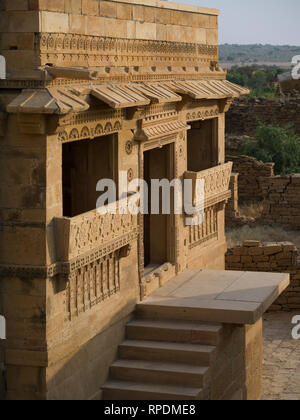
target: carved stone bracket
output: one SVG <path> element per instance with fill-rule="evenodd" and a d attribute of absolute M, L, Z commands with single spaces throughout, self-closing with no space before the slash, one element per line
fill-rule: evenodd
<path fill-rule="evenodd" d="M 229 111 L 230 107 L 232 104 L 234 100 L 233 98 L 227 98 L 219 101 L 219 107 L 220 113 L 225 113 Z"/>

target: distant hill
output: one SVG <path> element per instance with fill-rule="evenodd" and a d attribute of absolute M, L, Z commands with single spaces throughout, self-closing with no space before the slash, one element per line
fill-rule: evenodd
<path fill-rule="evenodd" d="M 256 44 L 250 45 L 228 44 L 223 44 L 219 46 L 220 56 L 220 63 L 227 63 L 231 65 L 265 64 L 272 64 L 286 67 L 290 65 L 293 57 L 300 54 L 300 46 L 279 46 Z"/>

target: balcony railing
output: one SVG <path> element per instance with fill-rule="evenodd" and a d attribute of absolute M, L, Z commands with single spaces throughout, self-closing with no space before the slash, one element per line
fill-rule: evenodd
<path fill-rule="evenodd" d="M 72 218 L 63 217 L 55 218 L 55 228 L 56 246 L 58 254 L 57 259 L 61 262 L 69 262 L 77 258 L 82 257 L 89 253 L 102 249 L 102 255 L 110 253 L 127 245 L 137 234 L 138 228 L 136 215 L 128 214 L 121 214 L 120 209 L 126 205 L 127 199 L 117 201 L 115 214 L 105 213 L 107 214 L 100 214 L 97 209 Z"/>
<path fill-rule="evenodd" d="M 229 162 L 224 164 L 205 170 L 199 172 L 195 172 L 189 171 L 185 172 L 185 179 L 189 179 L 193 181 L 193 204 L 196 204 L 199 200 L 197 199 L 196 180 L 204 180 L 204 197 L 205 207 L 211 206 L 220 202 L 225 201 L 229 199 L 231 195 L 229 188 L 230 182 L 230 178 L 232 170 L 233 162 Z"/>

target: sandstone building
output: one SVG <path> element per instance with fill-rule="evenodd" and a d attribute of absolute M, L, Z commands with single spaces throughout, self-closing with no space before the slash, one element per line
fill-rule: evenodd
<path fill-rule="evenodd" d="M 230 196 L 229 186 L 232 164 L 224 161 L 224 117 L 234 98 L 248 91 L 226 81 L 226 74 L 218 65 L 218 11 L 156 0 L 0 0 L 0 54 L 6 58 L 7 78 L 0 81 L 0 314 L 6 318 L 6 340 L 0 341 L 5 366 L 6 399 L 69 399 L 130 398 L 195 399 L 258 398 L 261 390 L 261 315 L 288 284 L 288 275 L 225 272 L 226 240 L 224 230 L 224 208 Z M 95 209 L 98 195 L 96 183 L 103 178 L 114 179 L 118 185 L 120 171 L 126 172 L 128 179 L 205 179 L 205 218 L 201 226 L 186 226 L 186 214 L 128 215 L 100 215 Z"/>

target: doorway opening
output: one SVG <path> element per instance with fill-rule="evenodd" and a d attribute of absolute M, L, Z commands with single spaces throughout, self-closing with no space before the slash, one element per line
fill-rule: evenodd
<path fill-rule="evenodd" d="M 148 204 L 149 214 L 144 214 L 144 257 L 145 273 L 148 273 L 167 262 L 174 262 L 174 239 L 172 233 L 174 230 L 174 193 L 173 189 L 168 190 L 160 187 L 159 196 L 159 214 L 151 214 L 152 199 L 151 195 L 151 181 L 166 179 L 170 182 L 174 177 L 174 144 L 170 144 L 161 148 L 157 148 L 144 152 L 144 178 L 148 186 Z M 171 202 L 171 214 L 163 214 L 163 194 L 171 194 L 170 200 Z"/>

